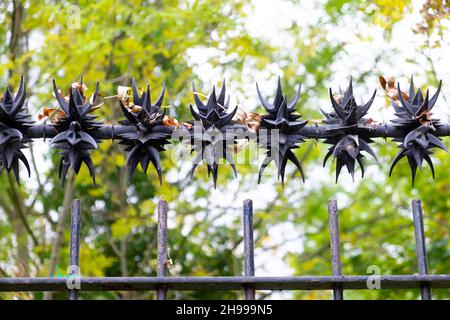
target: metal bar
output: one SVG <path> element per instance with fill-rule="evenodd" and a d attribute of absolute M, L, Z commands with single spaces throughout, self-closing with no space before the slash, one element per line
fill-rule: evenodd
<path fill-rule="evenodd" d="M 171 290 L 189 291 L 212 290 L 244 290 L 246 286 L 252 285 L 256 290 L 331 290 L 339 283 L 345 289 L 358 289 L 367 290 L 367 282 L 371 280 L 371 276 L 365 275 L 363 276 L 309 276 L 287 277 L 247 277 L 243 276 L 231 277 L 84 277 L 80 279 L 82 291 L 143 291 L 156 290 L 161 287 L 165 287 Z M 0 292 L 39 291 L 63 291 L 67 290 L 65 278 L 0 278 Z M 416 288 L 426 281 L 433 288 L 450 288 L 450 275 L 380 275 L 381 289 L 407 289 Z"/>
<path fill-rule="evenodd" d="M 246 199 L 248 200 L 244 200 L 243 206 L 244 206 L 243 214 L 244 236 L 244 272 L 245 276 L 251 277 L 255 277 L 254 254 L 253 226 L 253 205 L 252 200 Z M 245 300 L 255 300 L 255 290 L 251 287 L 247 287 L 245 290 Z"/>
<path fill-rule="evenodd" d="M 384 123 L 382 124 L 373 124 L 365 126 L 361 126 L 353 129 L 359 134 L 363 134 L 371 138 L 385 138 L 389 137 L 393 138 L 398 137 L 404 137 L 405 133 L 393 124 Z M 335 135 L 333 130 L 339 126 L 332 124 L 322 124 L 318 125 L 307 125 L 299 130 L 299 134 L 300 134 L 309 138 L 325 138 L 330 137 Z M 434 130 L 433 134 L 437 136 L 450 136 L 450 123 L 445 123 Z"/>
<path fill-rule="evenodd" d="M 79 261 L 80 239 L 80 229 L 81 221 L 80 216 L 81 210 L 80 199 L 74 199 L 71 204 L 71 224 L 70 247 L 70 263 L 69 270 L 71 278 L 76 277 L 80 275 L 79 268 Z M 69 289 L 68 296 L 69 300 L 78 300 L 78 289 Z M 77 281 L 77 279 L 74 280 Z"/>
<path fill-rule="evenodd" d="M 334 199 L 330 199 L 328 203 L 328 216 L 329 222 L 330 244 L 331 254 L 332 272 L 334 276 L 338 276 L 342 274 L 342 268 L 340 250 L 339 224 L 337 201 Z M 341 285 L 337 285 L 333 290 L 333 294 L 334 300 L 343 300 L 343 289 Z"/>
<path fill-rule="evenodd" d="M 427 275 L 428 273 L 427 256 L 425 238 L 424 228 L 423 223 L 423 217 L 422 202 L 419 200 L 413 200 L 412 202 L 413 220 L 415 237 L 416 247 L 416 251 L 418 266 L 418 270 L 420 275 Z M 432 300 L 430 285 L 425 282 L 420 285 L 421 292 L 421 296 L 422 300 Z"/>
<path fill-rule="evenodd" d="M 106 124 L 88 133 L 92 134 L 96 139 L 119 139 L 121 134 L 127 133 L 131 133 L 136 132 L 137 128 L 133 126 L 117 125 Z M 33 125 L 28 128 L 27 136 L 33 139 L 38 138 L 52 138 L 58 133 L 53 126 L 49 125 Z"/>
<path fill-rule="evenodd" d="M 404 137 L 404 131 L 399 130 L 394 124 L 383 123 L 385 124 L 373 124 L 365 126 L 361 126 L 355 129 L 359 134 L 363 134 L 371 138 Z M 90 132 L 95 139 L 119 139 L 122 134 L 136 132 L 136 127 L 123 125 L 112 125 L 108 124 L 95 129 Z M 322 139 L 334 136 L 333 129 L 340 127 L 333 124 L 321 124 L 319 125 L 307 125 L 299 130 L 299 134 L 308 138 Z M 58 132 L 50 125 L 33 125 L 28 128 L 28 136 L 31 138 L 53 138 Z M 443 123 L 436 127 L 436 130 L 432 133 L 437 136 L 450 136 L 450 123 Z M 234 128 L 241 131 L 246 129 L 241 125 L 235 125 Z M 254 134 L 247 132 L 246 134 L 251 138 L 257 138 Z"/>
<path fill-rule="evenodd" d="M 157 267 L 157 277 L 166 277 L 167 275 L 168 248 L 167 241 L 167 218 L 168 206 L 166 201 L 160 200 L 158 204 L 158 213 L 157 236 L 157 258 L 158 262 Z M 157 300 L 167 300 L 167 288 L 163 287 L 159 287 L 157 290 Z"/>

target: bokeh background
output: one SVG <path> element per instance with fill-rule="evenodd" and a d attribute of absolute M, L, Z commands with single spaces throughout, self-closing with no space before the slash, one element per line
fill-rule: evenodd
<path fill-rule="evenodd" d="M 162 197 L 169 202 L 170 275 L 223 276 L 242 274 L 242 200 L 252 198 L 255 206 L 256 275 L 331 275 L 326 203 L 329 198 L 338 198 L 344 274 L 365 275 L 369 266 L 378 266 L 383 274 L 412 274 L 417 272 L 410 201 L 417 197 L 423 201 L 430 273 L 450 273 L 449 223 L 450 191 L 450 157 L 441 150 L 434 154 L 437 176 L 433 181 L 428 166 L 419 172 L 415 186 L 411 187 L 409 168 L 404 159 L 388 179 L 389 166 L 396 152 L 396 143 L 378 138 L 374 146 L 381 164 L 367 158 L 367 176 L 362 180 L 357 173 L 354 183 L 345 171 L 335 185 L 333 166 L 322 167 L 322 160 L 328 147 L 319 141 L 308 140 L 296 152 L 303 164 L 307 177 L 305 184 L 288 164 L 285 189 L 277 181 L 273 170 L 257 185 L 257 165 L 238 165 L 239 177 L 235 180 L 230 169 L 223 166 L 216 191 L 207 177 L 206 165 L 200 166 L 194 180 L 189 177 L 190 162 L 170 157 L 172 147 L 163 155 L 164 182 L 161 188 L 153 169 L 146 175 L 138 171 L 129 185 L 123 170 L 125 156 L 121 146 L 105 140 L 92 155 L 96 167 L 97 185 L 93 185 L 84 167 L 76 178 L 71 175 L 63 188 L 57 178 L 58 152 L 49 148 L 48 141 L 36 141 L 27 151 L 32 162 L 32 177 L 18 186 L 5 171 L 0 178 L 0 276 L 65 276 L 68 267 L 69 205 L 72 198 L 81 198 L 83 207 L 82 224 L 81 271 L 84 276 L 156 276 L 156 203 Z M 305 119 L 321 119 L 319 108 L 329 109 L 328 88 L 345 88 L 352 76 L 357 101 L 369 99 L 374 89 L 379 89 L 378 76 L 393 76 L 406 88 L 410 76 L 414 74 L 416 86 L 434 91 L 440 79 L 444 81 L 442 93 L 435 108 L 435 116 L 449 121 L 450 2 L 443 0 L 412 1 L 382 0 L 369 1 L 331 0 L 304 1 L 292 0 L 205 0 L 75 1 L 31 0 L 27 1 L 1 1 L 0 6 L 0 87 L 17 87 L 21 73 L 27 78 L 29 102 L 28 107 L 36 121 L 40 108 L 57 106 L 50 85 L 53 77 L 62 88 L 83 76 L 90 90 L 99 79 L 103 96 L 116 95 L 118 85 L 129 85 L 133 76 L 142 86 L 149 82 L 156 96 L 165 81 L 167 88 L 165 102 L 171 115 L 184 120 L 190 119 L 189 104 L 193 102 L 191 83 L 195 81 L 200 92 L 206 94 L 225 78 L 230 89 L 232 106 L 237 104 L 251 111 L 263 111 L 256 98 L 255 85 L 256 80 L 267 98 L 274 95 L 277 76 L 281 76 L 285 92 L 292 98 L 299 82 L 303 83 L 302 95 L 297 108 Z M 420 290 L 365 290 L 345 292 L 347 299 L 417 299 Z M 296 291 L 290 293 L 258 292 L 258 298 L 330 299 L 331 291 Z M 374 120 L 384 123 L 392 119 L 393 112 L 382 90 L 378 90 L 377 98 L 369 113 Z M 80 298 L 113 299 L 155 298 L 152 292 L 83 292 Z M 170 292 L 170 298 L 242 298 L 242 292 Z M 117 122 L 122 116 L 116 99 L 109 99 L 97 113 L 107 122 Z M 65 293 L 4 293 L 0 298 L 38 299 L 65 298 Z M 433 290 L 435 298 L 450 298 L 450 290 Z"/>

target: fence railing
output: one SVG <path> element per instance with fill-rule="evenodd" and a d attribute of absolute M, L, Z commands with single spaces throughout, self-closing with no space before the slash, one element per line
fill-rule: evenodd
<path fill-rule="evenodd" d="M 72 84 L 66 97 L 53 81 L 54 93 L 59 107 L 54 109 L 44 108 L 38 116 L 51 120 L 50 124 L 35 124 L 25 110 L 26 87 L 22 77 L 18 92 L 14 97 L 8 87 L 0 103 L 0 170 L 12 171 L 19 180 L 19 162 L 23 163 L 30 174 L 28 161 L 22 150 L 36 138 L 49 138 L 52 146 L 61 150 L 59 176 L 64 183 L 69 168 L 78 173 L 84 163 L 87 167 L 95 183 L 95 167 L 90 155 L 102 139 L 116 139 L 126 146 L 127 157 L 126 168 L 131 177 L 139 164 L 145 173 L 151 162 L 162 182 L 160 154 L 171 141 L 181 140 L 187 143 L 192 153 L 196 154 L 192 167 L 192 175 L 200 161 L 205 161 L 216 185 L 219 163 L 223 161 L 231 166 L 236 174 L 235 159 L 236 146 L 240 140 L 255 140 L 266 155 L 260 166 L 258 182 L 266 167 L 274 161 L 278 175 L 284 183 L 285 168 L 288 162 L 294 164 L 304 180 L 304 174 L 301 164 L 293 151 L 307 139 L 321 139 L 330 146 L 325 157 L 324 166 L 329 158 L 336 162 L 336 182 L 343 167 L 353 176 L 358 163 L 364 176 L 364 153 L 376 158 L 375 152 L 370 146 L 374 138 L 391 138 L 399 144 L 399 151 L 391 164 L 389 175 L 400 160 L 405 157 L 410 165 L 413 185 L 417 169 L 426 161 L 430 167 L 434 178 L 434 168 L 430 155 L 436 147 L 448 151 L 439 137 L 450 135 L 450 125 L 432 117 L 432 110 L 439 96 L 441 84 L 431 98 L 428 89 L 424 96 L 421 90 L 415 90 L 412 77 L 409 92 L 402 92 L 399 85 L 389 96 L 396 115 L 391 124 L 379 123 L 366 116 L 375 98 L 375 91 L 368 103 L 359 105 L 354 98 L 352 81 L 344 92 L 334 93 L 330 90 L 331 112 L 321 110 L 325 118 L 319 121 L 298 121 L 301 117 L 296 111 L 295 107 L 300 97 L 300 85 L 294 100 L 288 100 L 282 91 L 280 78 L 273 104 L 267 102 L 257 87 L 257 93 L 266 114 L 250 113 L 238 107 L 229 110 L 229 100 L 225 99 L 226 94 L 225 81 L 217 97 L 214 87 L 206 103 L 201 100 L 197 91 L 193 88 L 195 106 L 189 105 L 193 119 L 182 122 L 167 115 L 163 103 L 165 87 L 157 100 L 152 105 L 150 89 L 141 92 L 133 79 L 132 87 L 121 91 L 116 95 L 125 118 L 118 124 L 106 124 L 97 120 L 93 112 L 103 104 L 99 100 L 99 83 L 90 99 L 85 95 L 86 89 L 83 83 Z"/>
<path fill-rule="evenodd" d="M 341 268 L 338 211 L 336 200 L 330 200 L 328 204 L 332 276 L 304 276 L 260 277 L 255 275 L 253 231 L 253 209 L 251 200 L 245 200 L 243 206 L 244 276 L 208 276 L 202 277 L 168 276 L 168 242 L 167 218 L 168 206 L 164 200 L 160 200 L 158 206 L 157 241 L 157 277 L 81 277 L 79 271 L 80 231 L 80 223 L 81 209 L 79 200 L 73 200 L 72 205 L 71 233 L 70 242 L 70 276 L 63 278 L 34 277 L 26 278 L 0 278 L 0 292 L 43 291 L 68 291 L 68 299 L 75 300 L 78 296 L 78 292 L 83 291 L 156 291 L 156 297 L 160 300 L 167 299 L 168 290 L 242 290 L 247 300 L 255 299 L 255 290 L 333 290 L 334 299 L 343 300 L 345 289 L 371 290 L 375 288 L 380 290 L 421 288 L 421 299 L 426 300 L 432 299 L 431 288 L 445 288 L 450 289 L 450 274 L 429 275 L 428 272 L 421 200 L 412 200 L 412 211 L 415 234 L 418 269 L 418 274 L 410 275 L 342 275 Z"/>

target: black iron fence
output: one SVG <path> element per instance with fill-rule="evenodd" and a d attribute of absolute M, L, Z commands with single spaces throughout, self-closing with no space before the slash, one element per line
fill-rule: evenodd
<path fill-rule="evenodd" d="M 422 201 L 416 200 L 412 201 L 412 212 L 416 246 L 418 274 L 410 275 L 343 275 L 341 271 L 341 249 L 339 231 L 338 209 L 336 200 L 330 200 L 328 204 L 332 276 L 295 276 L 273 277 L 259 277 L 255 275 L 253 232 L 253 209 L 251 200 L 245 200 L 243 206 L 244 272 L 243 276 L 186 277 L 182 276 L 168 276 L 168 241 L 167 218 L 168 206 L 165 201 L 160 200 L 158 206 L 157 243 L 157 277 L 81 277 L 79 266 L 80 234 L 80 220 L 81 208 L 79 200 L 73 200 L 72 205 L 70 248 L 70 275 L 64 278 L 37 277 L 33 278 L 0 278 L 0 292 L 41 291 L 67 291 L 69 299 L 74 300 L 78 298 L 78 291 L 156 291 L 158 299 L 162 300 L 166 299 L 168 290 L 242 290 L 245 294 L 245 299 L 250 300 L 255 299 L 255 291 L 260 290 L 333 290 L 334 299 L 339 300 L 344 299 L 344 289 L 372 290 L 403 289 L 420 288 L 422 300 L 432 299 L 431 288 L 445 288 L 450 289 L 450 274 L 428 275 L 427 256 L 423 223 Z"/>
<path fill-rule="evenodd" d="M 432 117 L 431 111 L 437 100 L 440 89 L 431 97 L 428 91 L 424 95 L 419 88 L 416 92 L 412 78 L 408 94 L 402 91 L 399 84 L 391 98 L 396 117 L 391 124 L 378 123 L 366 115 L 375 98 L 375 93 L 365 105 L 356 104 L 351 81 L 346 91 L 334 94 L 330 89 L 331 112 L 321 110 L 325 118 L 320 121 L 299 121 L 300 115 L 295 112 L 295 106 L 300 96 L 300 86 L 294 99 L 289 101 L 282 91 L 280 81 L 272 104 L 265 100 L 257 87 L 257 93 L 266 113 L 262 115 L 247 112 L 237 107 L 229 111 L 229 101 L 225 95 L 225 82 L 218 96 L 213 89 L 206 103 L 201 100 L 197 91 L 193 88 L 195 106 L 189 106 L 194 119 L 182 123 L 167 115 L 163 104 L 164 90 L 153 105 L 149 88 L 141 92 L 133 81 L 131 88 L 117 95 L 125 119 L 115 126 L 98 121 L 92 112 L 98 108 L 99 90 L 98 84 L 92 96 L 86 97 L 83 82 L 70 86 L 67 97 L 54 85 L 54 92 L 59 108 L 42 111 L 42 116 L 49 117 L 50 124 L 33 124 L 25 110 L 26 87 L 22 77 L 18 92 L 15 96 L 7 89 L 0 103 L 0 170 L 12 171 L 19 180 L 19 161 L 30 171 L 28 162 L 22 151 L 35 138 L 49 138 L 52 145 L 61 150 L 59 175 L 63 182 L 69 169 L 78 173 L 83 163 L 87 166 L 95 183 L 95 169 L 90 154 L 102 139 L 117 139 L 124 145 L 127 156 L 126 167 L 131 177 L 139 164 L 145 172 L 151 162 L 162 182 L 160 154 L 174 138 L 185 140 L 196 155 L 192 168 L 192 174 L 200 161 L 205 161 L 215 185 L 220 161 L 226 161 L 236 172 L 233 154 L 239 139 L 255 139 L 266 154 L 259 171 L 259 181 L 265 168 L 273 161 L 277 168 L 279 178 L 284 182 L 285 169 L 288 161 L 292 162 L 304 178 L 302 166 L 293 151 L 306 139 L 321 139 L 330 146 L 325 162 L 331 157 L 336 163 L 336 181 L 343 166 L 353 175 L 357 163 L 364 175 L 364 153 L 377 157 L 370 146 L 374 138 L 391 138 L 399 144 L 399 151 L 391 164 L 390 175 L 398 161 L 405 157 L 411 169 L 413 183 L 417 171 L 425 160 L 431 168 L 434 178 L 434 170 L 430 155 L 434 148 L 447 149 L 439 137 L 450 135 L 450 125 Z M 328 207 L 332 272 L 331 276 L 259 277 L 255 275 L 253 241 L 253 216 L 251 199 L 244 202 L 243 226 L 244 240 L 244 275 L 229 277 L 167 277 L 168 254 L 167 249 L 167 203 L 160 201 L 158 207 L 158 260 L 157 277 L 79 277 L 80 222 L 80 201 L 74 200 L 72 207 L 70 254 L 71 271 L 68 278 L 0 278 L 0 291 L 69 291 L 69 299 L 76 299 L 78 291 L 120 290 L 156 290 L 158 299 L 166 299 L 168 290 L 244 290 L 246 299 L 255 299 L 255 290 L 333 290 L 335 299 L 344 299 L 344 289 L 371 289 L 370 282 L 376 282 L 381 289 L 421 288 L 422 299 L 431 299 L 431 288 L 450 288 L 450 275 L 428 275 L 421 202 L 417 200 L 412 202 L 418 265 L 418 275 L 376 275 L 372 276 L 342 275 L 337 202 L 331 199 Z"/>
<path fill-rule="evenodd" d="M 375 98 L 375 92 L 367 103 L 359 105 L 354 98 L 352 81 L 345 91 L 337 93 L 330 92 L 330 112 L 321 109 L 325 119 L 318 121 L 299 121 L 301 115 L 297 113 L 295 107 L 300 97 L 300 85 L 293 100 L 288 100 L 282 91 L 280 78 L 273 104 L 266 101 L 257 87 L 257 94 L 265 111 L 262 115 L 246 111 L 238 106 L 230 110 L 224 81 L 218 97 L 214 87 L 206 103 L 201 100 L 197 91 L 193 88 L 195 106 L 189 105 L 193 119 L 181 122 L 167 115 L 163 103 L 165 86 L 156 102 L 152 104 L 150 88 L 139 90 L 133 80 L 132 87 L 123 89 L 116 95 L 125 118 L 118 124 L 106 124 L 97 120 L 93 112 L 101 106 L 98 82 L 94 93 L 89 97 L 85 96 L 86 89 L 82 81 L 71 85 L 66 97 L 53 81 L 55 97 L 60 107 L 53 109 L 44 108 L 38 116 L 50 118 L 50 124 L 35 124 L 25 109 L 26 88 L 23 77 L 16 96 L 7 88 L 0 102 L 0 170 L 13 171 L 18 181 L 20 161 L 30 171 L 28 161 L 22 150 L 36 138 L 49 138 L 52 146 L 61 150 L 59 176 L 64 183 L 69 168 L 78 173 L 82 165 L 86 165 L 95 184 L 95 168 L 89 153 L 104 139 L 119 140 L 127 153 L 126 168 L 131 178 L 139 164 L 145 173 L 151 163 L 155 169 L 162 184 L 162 169 L 159 155 L 172 141 L 181 140 L 188 144 L 190 151 L 196 155 L 192 167 L 192 175 L 200 161 L 205 161 L 215 185 L 221 160 L 231 166 L 236 174 L 235 157 L 238 141 L 254 139 L 258 144 L 258 148 L 264 150 L 265 157 L 260 166 L 259 182 L 265 169 L 272 161 L 276 165 L 278 176 L 283 183 L 287 163 L 291 162 L 305 179 L 303 169 L 293 150 L 297 148 L 307 139 L 321 139 L 330 146 L 324 160 L 324 165 L 330 157 L 336 164 L 336 182 L 344 166 L 353 177 L 357 163 L 364 175 L 365 154 L 377 159 L 374 151 L 370 146 L 374 138 L 391 138 L 398 143 L 399 151 L 392 162 L 389 176 L 400 159 L 406 158 L 411 169 L 413 185 L 417 170 L 426 161 L 430 167 L 434 178 L 434 167 L 430 156 L 436 147 L 448 151 L 439 137 L 450 135 L 450 125 L 432 117 L 432 110 L 439 96 L 441 84 L 431 98 L 429 91 L 424 95 L 420 89 L 416 91 L 411 77 L 409 93 L 401 92 L 400 85 L 389 94 L 396 118 L 390 123 L 379 123 L 366 115 Z"/>

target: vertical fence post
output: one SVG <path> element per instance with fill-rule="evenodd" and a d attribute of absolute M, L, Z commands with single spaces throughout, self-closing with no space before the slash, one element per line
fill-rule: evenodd
<path fill-rule="evenodd" d="M 254 256 L 254 251 L 253 228 L 253 207 L 252 200 L 246 199 L 243 203 L 244 208 L 243 213 L 244 242 L 244 275 L 252 277 L 255 275 Z M 248 286 L 245 290 L 245 300 L 255 300 L 255 290 Z"/>
<path fill-rule="evenodd" d="M 81 210 L 80 199 L 74 199 L 71 204 L 71 223 L 70 246 L 70 260 L 69 271 L 71 280 L 79 281 L 81 279 L 73 279 L 73 277 L 80 276 L 79 267 L 79 260 L 80 240 Z M 71 288 L 68 293 L 69 300 L 78 300 L 78 293 L 77 289 Z"/>
<path fill-rule="evenodd" d="M 418 270 L 420 275 L 427 275 L 428 273 L 427 256 L 425 238 L 424 228 L 423 223 L 423 215 L 422 202 L 419 200 L 413 200 L 412 202 L 413 220 L 415 237 L 416 247 L 416 253 L 418 265 Z M 421 284 L 421 296 L 422 300 L 431 300 L 431 289 L 429 283 Z"/>
<path fill-rule="evenodd" d="M 334 199 L 330 199 L 328 203 L 328 216 L 329 222 L 330 244 L 331 254 L 332 272 L 334 276 L 342 275 L 342 268 L 341 261 L 340 248 L 339 225 L 338 212 L 337 201 Z M 333 291 L 334 300 L 343 300 L 343 289 L 341 285 L 336 285 Z"/>
<path fill-rule="evenodd" d="M 167 239 L 167 219 L 168 207 L 167 202 L 163 200 L 159 200 L 158 207 L 157 239 L 157 276 L 159 277 L 163 277 L 167 276 L 168 248 Z M 167 300 L 167 288 L 157 288 L 157 300 Z"/>

